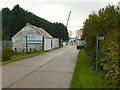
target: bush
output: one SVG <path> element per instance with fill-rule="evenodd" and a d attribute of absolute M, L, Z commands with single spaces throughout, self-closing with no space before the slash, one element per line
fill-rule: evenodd
<path fill-rule="evenodd" d="M 120 74 L 119 69 L 120 69 L 119 62 L 120 62 L 118 58 L 119 51 L 118 49 L 118 45 L 120 45 L 118 42 L 118 32 L 120 32 L 120 30 L 113 30 L 113 31 L 108 33 L 105 37 L 105 40 L 102 41 L 100 46 L 101 46 L 99 54 L 100 57 L 99 58 L 100 61 L 99 62 L 102 68 L 106 75 L 106 78 L 111 78 L 114 83 L 119 86 L 120 86 L 120 77 L 119 79 Z"/>
<path fill-rule="evenodd" d="M 13 54 L 13 52 L 11 48 L 10 49 L 9 45 L 5 44 L 4 46 L 3 44 L 2 53 L 2 61 L 6 61 L 11 59 Z"/>

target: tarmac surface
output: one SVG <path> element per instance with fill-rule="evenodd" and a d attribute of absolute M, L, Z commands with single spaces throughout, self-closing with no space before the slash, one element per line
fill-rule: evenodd
<path fill-rule="evenodd" d="M 48 52 L 41 55 L 30 58 L 15 62 L 5 65 L 2 66 L 2 88 L 69 88 L 71 83 L 72 78 L 76 64 L 78 54 L 79 50 L 77 50 L 75 46 L 67 46 L 49 51 Z"/>

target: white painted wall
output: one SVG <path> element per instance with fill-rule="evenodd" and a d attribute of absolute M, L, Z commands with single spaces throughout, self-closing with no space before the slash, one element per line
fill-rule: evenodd
<path fill-rule="evenodd" d="M 51 40 L 53 39 L 48 38 L 44 38 L 44 50 L 48 50 L 52 49 L 51 43 L 53 42 Z"/>
<path fill-rule="evenodd" d="M 15 47 L 19 53 L 20 52 L 26 51 L 26 36 L 41 36 L 39 33 L 30 26 L 28 25 L 25 26 L 25 27 L 20 30 L 17 34 L 12 37 L 13 46 L 13 50 L 15 50 Z M 43 46 L 45 51 L 46 50 L 51 50 L 51 49 L 59 47 L 59 39 L 57 38 L 49 38 L 45 37 L 44 40 L 44 46 L 43 45 L 43 43 L 29 43 L 28 46 L 28 52 L 31 48 L 32 51 L 37 50 L 43 50 L 43 48 Z"/>
<path fill-rule="evenodd" d="M 19 53 L 20 52 L 26 51 L 26 36 L 30 35 L 35 36 L 42 36 L 32 28 L 28 26 L 26 26 L 20 30 L 17 34 L 12 37 L 13 46 L 13 50 L 15 50 L 15 47 Z M 37 50 L 41 50 L 42 48 L 42 44 L 40 43 L 38 44 L 28 44 L 28 49 L 32 48 L 31 49 L 33 50 L 36 49 Z"/>
<path fill-rule="evenodd" d="M 59 39 L 57 38 L 53 38 L 52 41 L 52 48 L 56 48 L 59 47 Z"/>

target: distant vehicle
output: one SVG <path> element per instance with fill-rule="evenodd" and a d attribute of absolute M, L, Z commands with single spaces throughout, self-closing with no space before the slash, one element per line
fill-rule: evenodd
<path fill-rule="evenodd" d="M 84 48 L 84 44 L 79 44 L 75 47 L 78 49 L 80 49 Z"/>

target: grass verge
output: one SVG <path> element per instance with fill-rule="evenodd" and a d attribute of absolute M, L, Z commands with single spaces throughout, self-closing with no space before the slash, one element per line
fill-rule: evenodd
<path fill-rule="evenodd" d="M 90 62 L 90 58 L 86 53 L 84 49 L 81 49 L 79 53 L 78 59 L 75 70 L 71 85 L 71 88 L 114 88 L 110 81 L 104 79 L 104 74 L 103 76 L 102 72 L 98 72 L 92 69 L 91 70 Z"/>
<path fill-rule="evenodd" d="M 15 55 L 14 54 L 11 60 L 7 60 L 2 62 L 0 62 L 0 65 L 3 65 L 13 62 L 20 60 L 21 60 L 35 56 L 40 55 L 46 52 L 47 51 L 37 51 L 39 52 L 34 52 L 29 54 L 23 53 L 25 54 L 19 53 Z"/>

